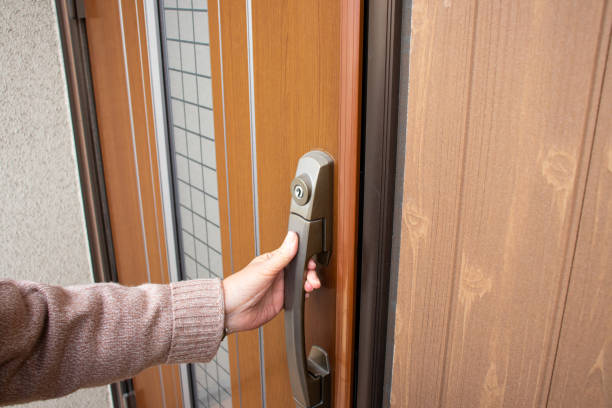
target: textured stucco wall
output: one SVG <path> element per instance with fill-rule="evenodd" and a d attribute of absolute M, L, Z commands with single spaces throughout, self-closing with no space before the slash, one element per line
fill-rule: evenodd
<path fill-rule="evenodd" d="M 92 282 L 92 276 L 76 162 L 55 6 L 53 0 L 3 0 L 0 9 L 0 180 L 0 278 L 24 279 L 63 285 Z M 79 391 L 66 398 L 33 404 L 42 407 L 109 407 L 110 403 L 107 386 Z"/>

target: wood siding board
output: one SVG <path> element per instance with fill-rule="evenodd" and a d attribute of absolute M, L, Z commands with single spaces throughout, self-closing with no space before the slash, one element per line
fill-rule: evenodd
<path fill-rule="evenodd" d="M 561 331 L 547 404 L 551 406 L 576 407 L 580 406 L 605 407 L 612 401 L 612 377 L 608 376 L 612 364 L 612 324 L 610 318 L 612 314 L 612 263 L 610 244 L 612 240 L 612 114 L 612 78 L 610 32 L 602 38 L 608 38 L 607 62 L 604 84 L 598 109 L 597 122 L 578 234 Z"/>
<path fill-rule="evenodd" d="M 597 47 L 604 2 L 596 5 L 551 2 L 515 2 L 513 7 L 501 7 L 494 3 L 479 3 L 474 49 L 474 74 L 466 150 L 464 183 L 457 248 L 458 252 L 453 291 L 448 355 L 443 393 L 449 404 L 478 402 L 482 404 L 541 405 L 547 393 L 558 330 L 558 312 L 562 306 L 569 274 L 568 253 L 574 247 L 578 216 L 574 208 L 582 200 L 585 178 L 585 163 L 592 141 L 592 98 L 598 101 L 601 79 L 592 77 L 601 61 Z"/>
<path fill-rule="evenodd" d="M 414 1 L 412 7 L 410 86 L 408 105 L 401 236 L 395 331 L 395 348 L 390 402 L 392 406 L 438 406 L 440 402 L 451 288 L 457 230 L 463 160 L 474 26 L 475 1 L 458 2 L 448 9 L 440 2 Z"/>
<path fill-rule="evenodd" d="M 605 56 L 599 49 L 602 23 L 609 20 L 602 1 L 595 4 L 546 1 L 534 2 L 478 2 L 468 3 L 415 1 L 413 7 L 404 204 L 397 315 L 392 405 L 503 405 L 508 406 L 543 405 L 548 392 L 570 267 L 583 194 Z M 446 214 L 446 223 L 439 223 L 436 216 Z M 448 129 L 461 124 L 463 131 Z"/>

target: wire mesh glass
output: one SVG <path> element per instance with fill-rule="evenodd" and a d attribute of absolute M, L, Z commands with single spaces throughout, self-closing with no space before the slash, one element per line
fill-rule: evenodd
<path fill-rule="evenodd" d="M 206 0 L 160 0 L 161 38 L 164 55 L 164 69 L 168 109 L 169 133 L 173 164 L 173 176 L 182 278 L 189 279 L 223 277 L 215 146 L 209 37 L 208 9 Z M 227 339 L 225 339 L 214 359 L 208 364 L 191 364 L 192 385 L 196 407 L 231 407 L 231 389 L 229 357 Z"/>

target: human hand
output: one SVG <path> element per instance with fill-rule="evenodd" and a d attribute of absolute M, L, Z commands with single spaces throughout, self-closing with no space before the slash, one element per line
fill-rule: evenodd
<path fill-rule="evenodd" d="M 298 235 L 290 230 L 281 246 L 273 251 L 254 258 L 245 268 L 223 280 L 223 284 L 225 307 L 225 326 L 228 332 L 248 330 L 256 328 L 266 323 L 278 314 L 283 307 L 284 295 L 284 278 L 283 269 L 294 257 L 298 248 Z M 307 266 L 307 276 L 304 286 L 307 294 L 320 287 L 321 285 L 316 272 L 316 263 L 311 259 Z"/>

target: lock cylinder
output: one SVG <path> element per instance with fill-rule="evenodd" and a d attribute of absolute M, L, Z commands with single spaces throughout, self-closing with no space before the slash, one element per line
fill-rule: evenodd
<path fill-rule="evenodd" d="M 311 188 L 310 184 L 310 180 L 307 175 L 303 174 L 294 178 L 291 184 L 291 191 L 293 199 L 296 203 L 301 206 L 307 204 L 310 198 L 310 192 Z"/>

